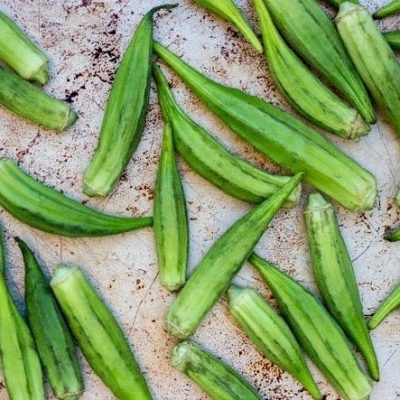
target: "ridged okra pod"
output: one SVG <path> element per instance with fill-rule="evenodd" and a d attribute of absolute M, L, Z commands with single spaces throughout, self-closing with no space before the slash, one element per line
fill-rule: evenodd
<path fill-rule="evenodd" d="M 387 32 L 383 33 L 383 35 L 386 41 L 387 41 L 391 48 L 395 50 L 399 50 L 400 48 L 400 31 L 390 31 L 392 32 Z"/>
<path fill-rule="evenodd" d="M 369 320 L 368 325 L 369 329 L 374 329 L 381 324 L 386 317 L 396 309 L 400 306 L 400 285 L 398 285 L 393 291 L 382 303 L 378 308 L 372 318 Z"/>
<path fill-rule="evenodd" d="M 304 180 L 334 199 L 347 208 L 353 210 L 360 210 L 371 209 L 375 203 L 376 193 L 376 183 L 374 177 L 318 133 L 296 118 L 259 98 L 247 94 L 237 89 L 227 87 L 217 83 L 206 77 L 182 61 L 170 51 L 156 42 L 154 46 L 155 51 L 184 81 L 208 107 L 228 125 L 230 129 L 276 163 L 285 167 L 295 173 L 304 172 Z"/>
<path fill-rule="evenodd" d="M 282 187 L 291 178 L 282 176 L 271 175 L 228 151 L 222 144 L 185 114 L 176 101 L 165 77 L 157 66 L 154 66 L 154 73 L 157 83 L 159 100 L 164 117 L 171 125 L 175 144 L 178 151 L 188 164 L 200 175 L 228 194 L 241 200 L 258 203 L 270 196 Z M 299 201 L 301 185 L 291 193 L 285 206 L 291 207 Z"/>
<path fill-rule="evenodd" d="M 110 389 L 119 400 L 151 400 L 152 398 L 146 383 L 123 332 L 114 317 L 78 267 L 74 266 L 60 266 L 56 270 L 50 284 L 61 308 L 73 333 L 77 340 L 86 359 L 94 371 Z"/>
<path fill-rule="evenodd" d="M 189 237 L 185 197 L 177 165 L 171 128 L 168 123 L 165 128 L 161 156 L 156 179 L 154 202 L 154 230 L 161 284 L 170 291 L 175 291 L 185 284 L 187 270 Z"/>
<path fill-rule="evenodd" d="M 54 394 L 57 399 L 67 399 L 72 400 L 79 399 L 84 389 L 83 376 L 78 361 L 74 343 L 70 332 L 49 285 L 49 282 L 42 271 L 32 251 L 25 242 L 17 238 L 17 241 L 23 256 L 25 267 L 25 298 L 28 320 L 41 362 Z"/>
<path fill-rule="evenodd" d="M 183 373 L 193 381 L 213 400 L 261 400 L 254 388 L 249 385 L 238 373 L 229 366 L 214 356 L 193 343 L 189 342 L 182 342 L 174 348 L 172 356 L 172 365 L 178 370 Z"/>
<path fill-rule="evenodd" d="M 153 9 L 147 13 L 138 26 L 118 69 L 107 102 L 98 144 L 93 157 L 85 172 L 84 181 L 84 193 L 90 196 L 106 196 L 112 191 L 126 167 L 138 145 L 143 131 L 149 102 L 152 55 L 153 31 L 153 14 L 160 9 L 170 9 L 176 5 L 164 5 Z"/>
<path fill-rule="evenodd" d="M 259 257 L 254 254 L 250 257 L 250 261 L 259 272 L 276 298 L 290 326 L 303 348 L 315 364 L 340 394 L 347 400 L 362 400 L 367 398 L 372 389 L 370 382 L 359 366 L 357 361 L 343 332 L 339 326 L 322 305 L 313 295 L 290 277 Z"/>
<path fill-rule="evenodd" d="M 336 18 L 337 27 L 349 53 L 358 71 L 362 77 L 373 98 L 382 110 L 392 125 L 398 135 L 400 135 L 400 116 L 398 111 L 400 108 L 400 67 L 392 50 L 373 20 L 370 14 L 364 7 L 347 2 L 341 5 L 340 10 Z"/>
<path fill-rule="evenodd" d="M 352 262 L 339 228 L 333 207 L 318 192 L 309 196 L 308 204 L 305 211 L 305 219 L 314 276 L 321 295 L 328 309 L 347 335 L 361 352 L 367 362 L 373 380 L 379 381 L 379 367 L 376 355 L 368 330 L 364 316 L 357 283 L 353 269 Z"/>
<path fill-rule="evenodd" d="M 258 294 L 254 290 L 247 288 L 243 289 L 235 286 L 231 286 L 228 291 L 229 299 L 229 309 L 231 313 L 246 333 L 265 356 L 270 361 L 289 373 L 303 385 L 309 392 L 314 399 L 321 399 L 322 396 L 310 372 L 302 354 L 300 346 L 289 327 L 281 316 Z"/>
<path fill-rule="evenodd" d="M 0 60 L 7 64 L 23 78 L 29 80 L 35 81 L 41 84 L 47 83 L 48 78 L 48 62 L 47 58 L 43 53 L 25 34 L 11 18 L 0 12 Z"/>
<path fill-rule="evenodd" d="M 356 110 L 352 108 L 341 99 L 311 72 L 286 43 L 275 26 L 263 0 L 252 0 L 258 14 L 264 43 L 265 53 L 271 75 L 276 85 L 282 94 L 291 105 L 306 118 L 316 125 L 330 132 L 347 139 L 355 139 L 368 133 L 370 128 Z"/>
<path fill-rule="evenodd" d="M 74 124 L 77 119 L 76 113 L 71 109 L 70 104 L 64 101 L 56 99 L 48 95 L 41 89 L 20 77 L 13 72 L 3 67 L 0 67 L 0 104 L 12 112 L 21 117 L 47 129 L 54 130 L 60 132 Z"/>
<path fill-rule="evenodd" d="M 166 318 L 168 329 L 170 334 L 182 339 L 187 338 L 193 334 L 203 319 L 226 290 L 234 277 L 250 254 L 264 232 L 291 192 L 296 188 L 300 181 L 301 173 L 293 178 L 277 192 L 233 224 L 214 244 L 202 259 L 173 303 L 168 311 Z"/>
<path fill-rule="evenodd" d="M 373 17 L 377 19 L 381 19 L 390 16 L 395 15 L 400 13 L 400 0 L 391 0 L 384 6 L 378 9 L 373 15 Z"/>
<path fill-rule="evenodd" d="M 152 225 L 152 217 L 121 217 L 104 214 L 83 205 L 46 186 L 28 175 L 11 159 L 0 159 L 0 206 L 2 207 L 17 219 L 26 224 L 43 231 L 64 236 L 79 237 L 106 236 L 130 231 Z"/>
<path fill-rule="evenodd" d="M 240 32 L 258 53 L 261 53 L 263 49 L 261 44 L 258 38 L 252 29 L 246 21 L 237 7 L 232 0 L 195 0 L 196 3 L 209 10 L 213 12 L 227 20 L 233 23 Z"/>

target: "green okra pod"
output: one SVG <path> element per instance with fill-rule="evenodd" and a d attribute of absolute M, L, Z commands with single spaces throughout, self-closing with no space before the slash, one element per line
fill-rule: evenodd
<path fill-rule="evenodd" d="M 322 396 L 310 372 L 302 354 L 300 347 L 292 332 L 282 317 L 258 294 L 254 290 L 247 288 L 243 289 L 235 286 L 231 286 L 228 291 L 229 299 L 229 308 L 231 313 L 239 323 L 246 333 L 267 358 L 270 361 L 289 373 L 303 385 L 309 392 L 314 399 L 321 399 Z"/>
<path fill-rule="evenodd" d="M 225 192 L 236 198 L 246 201 L 258 203 L 270 196 L 282 187 L 291 178 L 281 176 L 271 175 L 229 152 L 222 144 L 215 139 L 204 129 L 187 116 L 179 106 L 176 101 L 165 77 L 157 66 L 154 66 L 154 75 L 156 79 L 160 104 L 164 117 L 172 127 L 175 145 L 179 153 L 196 172 Z M 291 207 L 299 201 L 301 185 L 291 193 L 285 206 Z"/>
<path fill-rule="evenodd" d="M 314 276 L 321 295 L 328 309 L 347 335 L 362 353 L 368 365 L 372 379 L 379 381 L 379 367 L 376 355 L 368 330 L 364 316 L 357 283 L 353 269 L 352 262 L 339 228 L 333 207 L 318 192 L 309 196 L 308 204 L 305 211 L 305 219 Z"/>
<path fill-rule="evenodd" d="M 189 237 L 186 204 L 185 197 L 176 161 L 173 139 L 170 125 L 168 123 L 165 128 L 161 157 L 156 178 L 154 202 L 154 230 L 160 275 L 160 279 L 163 286 L 170 291 L 175 291 L 179 289 L 185 284 L 188 258 Z"/>
<path fill-rule="evenodd" d="M 178 370 L 183 373 L 196 383 L 212 400 L 261 400 L 255 389 L 248 384 L 236 371 L 226 364 L 194 343 L 185 341 L 179 344 L 174 349 L 172 355 L 172 365 Z"/>
<path fill-rule="evenodd" d="M 64 236 L 81 237 L 106 236 L 126 232 L 145 227 L 152 226 L 152 217 L 121 217 L 104 214 L 83 205 L 46 186 L 28 175 L 11 159 L 0 159 L 0 205 L 17 219 L 26 224 L 43 231 Z"/>
<path fill-rule="evenodd" d="M 7 64 L 23 78 L 29 80 L 35 81 L 41 84 L 47 83 L 48 78 L 48 62 L 47 58 L 43 53 L 25 34 L 11 18 L 0 12 L 0 60 Z"/>
<path fill-rule="evenodd" d="M 152 9 L 147 13 L 138 26 L 118 69 L 107 102 L 98 144 L 93 157 L 85 172 L 84 181 L 84 193 L 90 196 L 106 196 L 112 191 L 126 167 L 138 145 L 143 131 L 149 102 L 152 55 L 153 29 L 153 14 L 160 9 L 170 9 L 176 5 L 164 5 Z"/>
<path fill-rule="evenodd" d="M 369 329 L 374 329 L 381 324 L 386 317 L 396 309 L 400 306 L 400 285 L 398 285 L 393 291 L 382 303 L 378 308 L 372 318 L 369 320 L 368 325 Z"/>
<path fill-rule="evenodd" d="M 227 20 L 233 23 L 240 32 L 258 53 L 261 53 L 263 49 L 262 45 L 254 32 L 246 21 L 237 7 L 232 0 L 195 0 L 196 3 L 209 10 L 213 12 Z"/>
<path fill-rule="evenodd" d="M 152 398 L 146 383 L 123 332 L 114 317 L 78 267 L 74 266 L 60 266 L 56 270 L 50 284 L 52 289 L 72 331 L 77 340 L 86 359 L 94 371 L 110 389 L 119 400 L 151 400 Z"/>
<path fill-rule="evenodd" d="M 304 349 L 311 359 L 340 394 L 347 400 L 362 400 L 367 398 L 372 389 L 370 382 L 361 369 L 342 330 L 318 300 L 307 290 L 290 277 L 266 261 L 254 254 L 249 259 L 252 264 L 259 272 L 276 298 L 285 316 L 295 335 Z"/>
<path fill-rule="evenodd" d="M 301 179 L 301 173 L 294 177 L 277 192 L 236 222 L 217 240 L 198 265 L 168 311 L 166 318 L 168 329 L 170 334 L 179 338 L 185 339 L 193 334 L 203 319 L 225 291 L 259 240 L 265 230 L 292 191 L 297 187 Z"/>
<path fill-rule="evenodd" d="M 392 125 L 398 135 L 400 135 L 400 115 L 398 111 L 400 107 L 400 67 L 392 50 L 373 20 L 370 14 L 364 7 L 347 2 L 341 5 L 340 10 L 336 18 L 337 27 L 350 56 L 363 79 L 372 96 L 384 113 Z"/>
<path fill-rule="evenodd" d="M 400 13 L 400 0 L 391 0 L 384 6 L 378 9 L 373 15 L 373 17 L 377 19 L 381 19 L 390 16 L 395 15 Z"/>
<path fill-rule="evenodd" d="M 16 238 L 23 256 L 25 267 L 25 298 L 28 320 L 41 362 L 48 378 L 54 394 L 57 399 L 67 399 L 72 400 L 79 399 L 84 389 L 83 376 L 78 361 L 74 343 L 70 332 L 49 285 L 49 282 L 42 271 L 31 249 L 21 239 Z"/>
<path fill-rule="evenodd" d="M 376 193 L 376 183 L 374 177 L 318 133 L 296 118 L 257 97 L 249 95 L 239 90 L 221 85 L 209 79 L 185 63 L 170 51 L 156 42 L 154 46 L 155 51 L 185 82 L 208 107 L 217 115 L 239 136 L 248 142 L 272 160 L 295 173 L 304 172 L 304 180 L 331 197 L 347 208 L 353 210 L 360 210 L 371 209 L 375 203 Z"/>
<path fill-rule="evenodd" d="M 395 50 L 399 50 L 400 48 L 400 31 L 390 31 L 392 32 L 387 32 L 383 33 L 383 35 L 386 41 L 387 41 L 391 48 Z"/>
<path fill-rule="evenodd" d="M 337 8 L 339 8 L 342 3 L 346 1 L 348 1 L 346 0 L 326 0 L 327 2 L 328 3 L 333 6 Z M 353 3 L 359 4 L 358 0 L 349 0 L 347 0 L 352 2 Z"/>

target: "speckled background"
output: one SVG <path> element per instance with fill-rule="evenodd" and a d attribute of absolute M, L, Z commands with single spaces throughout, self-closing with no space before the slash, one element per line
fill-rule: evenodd
<path fill-rule="evenodd" d="M 13 158 L 40 180 L 98 209 L 125 215 L 151 214 L 154 178 L 158 160 L 163 125 L 153 86 L 146 128 L 141 143 L 116 191 L 106 200 L 88 199 L 82 193 L 82 175 L 96 144 L 107 94 L 120 58 L 142 16 L 162 0 L 36 0 L 2 0 L 1 9 L 20 23 L 46 52 L 51 60 L 51 78 L 46 90 L 55 96 L 69 100 L 80 116 L 76 126 L 59 136 L 18 119 L 0 108 L 0 155 Z M 166 333 L 163 316 L 174 297 L 159 286 L 152 231 L 148 229 L 111 238 L 91 239 L 67 239 L 49 235 L 23 225 L 0 209 L 0 218 L 7 232 L 8 280 L 23 310 L 23 264 L 13 236 L 21 236 L 34 248 L 43 263 L 51 270 L 60 262 L 77 263 L 82 267 L 112 309 L 133 345 L 156 400 L 195 400 L 207 399 L 192 384 L 169 366 L 169 354 L 175 343 Z M 391 129 L 380 119 L 368 137 L 356 142 L 347 142 L 328 136 L 338 145 L 376 175 L 379 183 L 379 200 L 373 213 L 351 214 L 338 207 L 340 224 L 354 262 L 366 315 L 371 315 L 374 309 L 400 279 L 400 245 L 383 242 L 382 237 L 385 226 L 397 223 L 400 215 L 392 200 L 400 175 L 400 145 Z M 288 109 L 273 86 L 263 57 L 255 54 L 230 25 L 185 0 L 178 0 L 180 7 L 170 13 L 160 12 L 156 18 L 155 36 L 200 70 L 219 81 L 243 89 Z M 217 304 L 196 335 L 196 340 L 237 368 L 257 387 L 264 398 L 274 400 L 311 398 L 294 380 L 262 357 L 228 315 L 225 300 Z M 213 242 L 238 218 L 249 209 L 249 205 L 229 197 L 196 175 L 185 163 L 181 163 L 190 221 L 190 268 L 194 267 Z M 315 289 L 311 275 L 302 214 L 304 199 L 299 207 L 279 214 L 259 244 L 259 253 L 276 263 L 309 288 Z M 400 315 L 396 311 L 373 335 L 382 370 L 382 382 L 376 385 L 371 400 L 391 400 L 400 397 Z M 205 126 L 231 149 L 258 165 L 277 171 L 269 162 L 236 137 L 205 109 L 177 78 L 168 74 L 179 102 L 191 116 Z M 87 388 L 83 400 L 105 400 L 114 398 L 82 359 Z M 237 284 L 254 287 L 270 297 L 258 275 L 246 264 L 237 278 Z M 338 399 L 337 395 L 313 367 L 316 378 L 328 400 Z M 256 19 L 248 0 L 236 1 L 257 29 Z M 398 23 L 394 17 L 385 22 L 385 29 L 394 29 Z M 370 0 L 367 5 L 372 12 L 383 0 Z M 1 383 L 0 400 L 8 397 Z"/>

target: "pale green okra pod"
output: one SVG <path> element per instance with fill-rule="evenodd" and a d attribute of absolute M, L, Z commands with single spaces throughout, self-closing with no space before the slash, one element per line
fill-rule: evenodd
<path fill-rule="evenodd" d="M 400 0 L 391 0 L 384 6 L 378 9 L 373 15 L 373 17 L 377 19 L 381 19 L 390 16 L 395 15 L 400 13 Z"/>
<path fill-rule="evenodd" d="M 371 330 L 375 328 L 380 325 L 387 316 L 400 306 L 400 285 L 398 285 L 393 291 L 382 303 L 378 308 L 372 318 L 368 321 L 368 326 Z"/>

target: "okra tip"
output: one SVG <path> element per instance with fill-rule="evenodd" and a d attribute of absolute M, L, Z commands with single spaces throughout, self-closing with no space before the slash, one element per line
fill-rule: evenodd
<path fill-rule="evenodd" d="M 32 74 L 31 80 L 35 81 L 40 84 L 43 85 L 48 82 L 49 77 L 48 64 L 47 60 L 46 62 L 44 62 L 41 68 L 33 75 Z"/>
<path fill-rule="evenodd" d="M 170 10 L 177 7 L 179 5 L 176 3 L 172 4 L 165 4 L 157 6 L 151 9 L 148 13 L 148 15 L 152 16 L 154 14 L 158 11 L 163 9 L 168 10 Z"/>
<path fill-rule="evenodd" d="M 79 270 L 79 268 L 75 265 L 61 265 L 56 268 L 56 269 L 50 283 L 51 286 L 54 287 L 70 278 L 72 274 Z"/>
<path fill-rule="evenodd" d="M 324 211 L 324 210 L 332 207 L 330 203 L 328 203 L 325 199 L 320 193 L 316 192 L 310 194 L 308 200 L 307 207 L 306 205 L 305 213 L 311 213 L 315 212 Z"/>
<path fill-rule="evenodd" d="M 348 139 L 352 140 L 357 139 L 368 134 L 369 133 L 371 129 L 370 125 L 366 122 L 364 120 L 361 115 L 357 113 L 356 117 L 353 122 L 351 126 L 351 130 L 348 135 Z M 376 121 L 376 117 L 372 116 L 370 123 L 375 123 Z"/>
<path fill-rule="evenodd" d="M 335 23 L 339 23 L 341 19 L 347 15 L 358 11 L 363 8 L 363 7 L 357 4 L 347 1 L 340 5 L 339 11 L 335 19 Z"/>
<path fill-rule="evenodd" d="M 171 361 L 173 367 L 180 371 L 184 371 L 185 369 L 186 362 L 187 362 L 190 350 L 193 345 L 188 341 L 183 342 L 176 345 L 172 352 L 172 356 Z"/>
<path fill-rule="evenodd" d="M 65 129 L 71 126 L 76 122 L 78 118 L 78 114 L 70 108 L 68 114 L 67 112 L 67 117 L 64 129 Z"/>
<path fill-rule="evenodd" d="M 230 304 L 234 303 L 234 302 L 239 300 L 241 296 L 246 289 L 241 288 L 235 285 L 231 285 L 228 290 L 227 292 Z"/>

